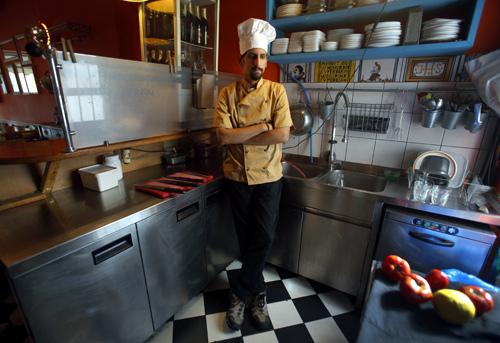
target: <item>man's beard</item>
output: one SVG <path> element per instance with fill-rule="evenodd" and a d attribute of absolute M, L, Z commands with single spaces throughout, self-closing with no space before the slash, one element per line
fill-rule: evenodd
<path fill-rule="evenodd" d="M 262 70 L 258 68 L 254 69 L 253 69 L 250 74 L 250 78 L 254 81 L 258 81 L 262 78 L 262 74 L 263 74 Z"/>

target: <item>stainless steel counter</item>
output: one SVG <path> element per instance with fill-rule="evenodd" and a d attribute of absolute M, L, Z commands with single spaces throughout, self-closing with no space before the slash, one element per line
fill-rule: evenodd
<path fill-rule="evenodd" d="M 336 201 L 344 195 L 353 198 L 359 198 L 412 209 L 476 222 L 486 224 L 500 226 L 500 205 L 494 195 L 489 195 L 488 198 L 492 206 L 490 206 L 491 213 L 487 214 L 467 208 L 460 197 L 459 189 L 453 190 L 445 206 L 434 205 L 411 200 L 410 192 L 407 186 L 407 178 L 403 176 L 395 182 L 387 182 L 386 186 L 382 192 L 372 192 L 356 189 L 331 186 L 321 182 L 321 175 L 308 179 L 289 177 L 288 180 L 290 187 L 307 187 L 309 191 L 330 189 L 331 192 L 330 201 Z M 383 175 L 384 168 L 345 162 L 342 169 L 376 175 Z M 294 155 L 286 155 L 285 159 L 294 162 L 299 162 L 301 166 L 308 161 L 302 156 Z M 360 208 L 353 208 L 352 211 L 366 211 L 366 209 Z M 324 169 L 326 166 L 319 162 L 319 167 Z M 314 163 L 318 164 L 317 159 Z M 328 200 L 322 199 L 323 202 Z"/>
<path fill-rule="evenodd" d="M 119 187 L 100 193 L 81 188 L 73 188 L 55 192 L 50 199 L 24 206 L 0 212 L 0 262 L 12 273 L 20 274 L 28 271 L 33 267 L 27 262 L 21 263 L 38 254 L 37 264 L 44 261 L 48 262 L 58 256 L 64 255 L 65 251 L 72 251 L 73 247 L 92 242 L 97 237 L 102 237 L 128 225 L 169 208 L 175 199 L 162 200 L 134 190 L 133 184 L 165 175 L 165 169 L 161 166 L 155 166 L 126 174 Z M 492 225 L 500 226 L 500 216 L 496 214 L 485 214 L 466 209 L 455 195 L 451 195 L 446 207 L 422 203 L 409 200 L 409 194 L 404 179 L 394 183 L 388 183 L 384 191 L 377 193 L 341 188 L 330 187 L 312 180 L 287 178 L 288 187 L 301 184 L 310 190 L 330 188 L 333 195 L 330 201 L 337 201 L 344 195 L 413 209 Z M 220 164 L 203 166 L 200 170 L 209 171 L 221 178 Z M 373 211 L 373 209 L 353 208 L 352 211 Z"/>
<path fill-rule="evenodd" d="M 434 205 L 426 203 L 410 200 L 410 194 L 405 180 L 400 180 L 396 182 L 388 182 L 383 192 L 370 192 L 345 188 L 334 188 L 334 192 L 340 192 L 339 197 L 342 193 L 354 197 L 362 197 L 366 199 L 370 199 L 390 205 L 398 206 L 436 214 L 492 225 L 500 226 L 500 215 L 496 213 L 485 214 L 481 212 L 471 210 L 465 207 L 459 197 L 458 190 L 455 190 L 450 196 L 445 206 Z M 306 183 L 311 190 L 318 189 L 324 190 L 325 187 L 330 187 L 313 180 L 289 180 L 289 183 Z M 352 211 L 365 211 L 365 209 L 357 208 Z"/>
<path fill-rule="evenodd" d="M 97 238 L 102 237 L 168 208 L 174 204 L 176 198 L 167 199 L 163 200 L 141 192 L 135 191 L 133 185 L 147 180 L 165 175 L 167 170 L 161 166 L 154 166 L 129 173 L 125 175 L 123 180 L 119 182 L 119 186 L 101 193 L 83 188 L 71 188 L 55 192 L 49 199 L 41 201 L 28 205 L 0 212 L 0 263 L 7 268 L 11 276 L 25 273 L 34 267 L 28 259 L 38 254 L 35 265 L 42 264 L 73 250 L 75 246 L 82 246 L 93 241 Z M 218 176 L 213 182 L 219 182 L 221 177 L 220 168 L 205 166 L 202 170 L 211 172 Z M 203 190 L 204 186 L 197 188 Z"/>

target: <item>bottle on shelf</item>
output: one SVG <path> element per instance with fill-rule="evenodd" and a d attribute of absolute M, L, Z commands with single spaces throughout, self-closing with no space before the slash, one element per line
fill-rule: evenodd
<path fill-rule="evenodd" d="M 182 4 L 181 13 L 181 41 L 186 41 L 187 25 L 187 6 L 186 4 Z"/>
<path fill-rule="evenodd" d="M 201 45 L 206 46 L 208 46 L 208 36 L 209 38 L 208 27 L 207 10 L 206 8 L 202 8 L 201 21 L 201 37 L 202 35 Z"/>
<path fill-rule="evenodd" d="M 150 10 L 146 9 L 146 21 L 145 19 L 146 25 L 146 37 L 152 37 L 153 35 L 153 14 Z"/>
<path fill-rule="evenodd" d="M 189 34 L 186 40 L 186 42 L 193 43 L 195 42 L 196 36 L 196 22 L 193 10 L 193 6 L 191 2 L 188 2 L 187 19 L 188 30 Z"/>
<path fill-rule="evenodd" d="M 202 36 L 201 32 L 202 24 L 200 12 L 200 7 L 197 5 L 194 6 L 195 26 L 196 30 L 195 34 L 195 38 L 193 42 L 194 44 L 201 45 L 202 43 Z"/>

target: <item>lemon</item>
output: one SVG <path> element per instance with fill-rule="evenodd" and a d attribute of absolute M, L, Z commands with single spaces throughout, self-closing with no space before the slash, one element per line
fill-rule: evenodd
<path fill-rule="evenodd" d="M 462 325 L 473 319 L 475 316 L 475 307 L 471 300 L 463 293 L 459 291 L 451 289 L 442 289 L 434 293 L 433 298 L 433 304 L 436 311 L 442 319 L 452 324 Z"/>

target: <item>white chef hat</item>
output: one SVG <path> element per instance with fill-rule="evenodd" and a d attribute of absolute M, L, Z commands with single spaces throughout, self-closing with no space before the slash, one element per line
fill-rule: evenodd
<path fill-rule="evenodd" d="M 243 55 L 247 51 L 254 48 L 260 48 L 268 52 L 268 46 L 276 37 L 276 31 L 274 27 L 267 22 L 263 20 L 251 18 L 246 20 L 238 25 L 238 30 L 239 42 L 240 54 Z"/>

